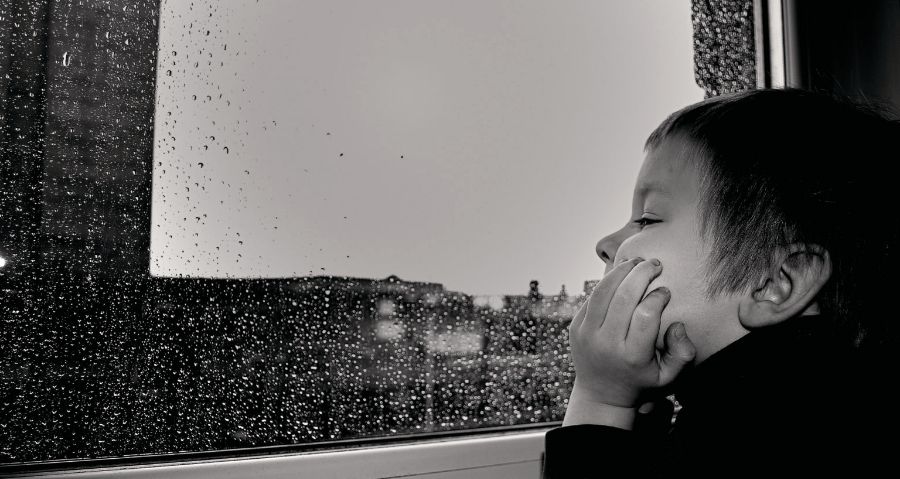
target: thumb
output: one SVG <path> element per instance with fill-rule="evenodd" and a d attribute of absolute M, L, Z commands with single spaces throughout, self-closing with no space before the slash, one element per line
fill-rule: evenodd
<path fill-rule="evenodd" d="M 696 355 L 696 349 L 690 340 L 687 336 L 683 323 L 672 323 L 666 331 L 665 340 L 665 348 L 660 358 L 660 367 L 659 386 L 663 387 L 672 383 L 685 366 L 691 363 L 694 359 Z"/>

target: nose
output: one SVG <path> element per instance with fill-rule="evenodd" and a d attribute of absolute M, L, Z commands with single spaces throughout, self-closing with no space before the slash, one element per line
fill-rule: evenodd
<path fill-rule="evenodd" d="M 618 250 L 622 242 L 629 236 L 625 226 L 619 230 L 601 239 L 596 245 L 595 249 L 597 254 L 606 265 L 606 273 L 615 266 L 615 261 Z"/>

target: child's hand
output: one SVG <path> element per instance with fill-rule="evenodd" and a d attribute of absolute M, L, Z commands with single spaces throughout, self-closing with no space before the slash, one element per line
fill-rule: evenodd
<path fill-rule="evenodd" d="M 599 415 L 613 414 L 619 416 L 619 420 L 608 422 L 612 425 L 627 427 L 627 414 L 632 415 L 646 392 L 669 385 L 681 371 L 695 357 L 695 349 L 686 335 L 683 324 L 675 323 L 668 328 L 665 338 L 665 351 L 656 351 L 655 346 L 659 332 L 661 314 L 669 299 L 669 291 L 659 287 L 643 297 L 649 284 L 661 272 L 662 267 L 657 260 L 644 261 L 638 258 L 622 263 L 605 276 L 575 316 L 569 328 L 569 339 L 576 372 L 576 377 L 570 404 L 578 411 L 567 411 L 566 422 L 571 423 L 570 412 L 577 417 L 573 422 L 599 422 L 587 420 L 591 410 L 605 409 Z M 622 411 L 627 411 L 626 419 L 622 419 Z"/>

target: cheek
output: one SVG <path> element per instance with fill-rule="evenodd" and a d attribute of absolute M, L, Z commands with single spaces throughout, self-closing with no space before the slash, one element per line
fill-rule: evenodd
<path fill-rule="evenodd" d="M 647 289 L 647 294 L 655 289 L 663 286 L 669 289 L 674 300 L 675 296 L 683 293 L 684 285 L 679 281 L 685 277 L 679 271 L 679 265 L 675 262 L 667 260 L 665 255 L 648 256 L 644 258 L 658 258 L 662 265 L 662 270 L 660 274 L 650 282 Z"/>
<path fill-rule="evenodd" d="M 660 260 L 665 270 L 667 258 L 676 256 L 668 251 L 664 242 L 658 241 L 656 232 L 645 231 L 627 237 L 619 246 L 616 252 L 615 265 L 633 258 L 640 257 L 646 259 L 656 258 Z"/>
<path fill-rule="evenodd" d="M 660 277 L 651 284 L 650 291 L 654 288 L 661 286 L 668 287 L 672 295 L 661 314 L 660 328 L 657 340 L 657 348 L 663 349 L 664 341 L 665 334 L 668 328 L 673 322 L 680 321 L 683 297 L 676 288 L 666 282 L 664 278 Z"/>
<path fill-rule="evenodd" d="M 694 303 L 694 299 L 687 295 L 681 294 L 671 287 L 667 285 L 672 293 L 670 300 L 663 310 L 661 315 L 660 328 L 657 339 L 657 348 L 663 349 L 665 335 L 669 327 L 674 323 L 679 322 L 684 324 L 689 336 L 692 336 L 692 331 L 696 330 L 697 311 Z"/>
<path fill-rule="evenodd" d="M 666 286 L 671 292 L 671 298 L 662 312 L 660 330 L 657 341 L 657 348 L 663 348 L 666 330 L 672 323 L 679 322 L 684 324 L 688 335 L 695 341 L 702 341 L 709 327 L 708 319 L 725 315 L 729 309 L 727 304 L 709 300 L 706 295 L 707 283 L 694 267 L 672 271 L 676 268 L 670 268 L 668 272 L 664 269 L 663 273 L 650 284 L 648 291 L 660 286 Z"/>
<path fill-rule="evenodd" d="M 662 348 L 664 335 L 668 327 L 675 322 L 683 322 L 690 330 L 691 310 L 697 300 L 696 293 L 691 282 L 685 280 L 688 276 L 677 270 L 676 265 L 671 263 L 667 270 L 663 259 L 664 267 L 663 272 L 649 284 L 647 292 L 663 286 L 670 290 L 671 298 L 662 312 L 660 330 L 656 347 Z"/>

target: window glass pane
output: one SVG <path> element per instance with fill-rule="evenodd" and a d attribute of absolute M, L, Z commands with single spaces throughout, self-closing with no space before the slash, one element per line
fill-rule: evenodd
<path fill-rule="evenodd" d="M 566 327 L 589 287 L 604 271 L 593 244 L 626 221 L 645 137 L 667 114 L 704 96 L 694 82 L 690 1 L 649 1 L 276 1 L 153 0 L 136 2 L 39 2 L 0 13 L 6 46 L 19 54 L 9 61 L 4 101 L 4 140 L 17 151 L 6 164 L 0 245 L 0 317 L 2 321 L 0 462 L 168 453 L 375 437 L 561 420 L 573 374 L 567 356 Z"/>

